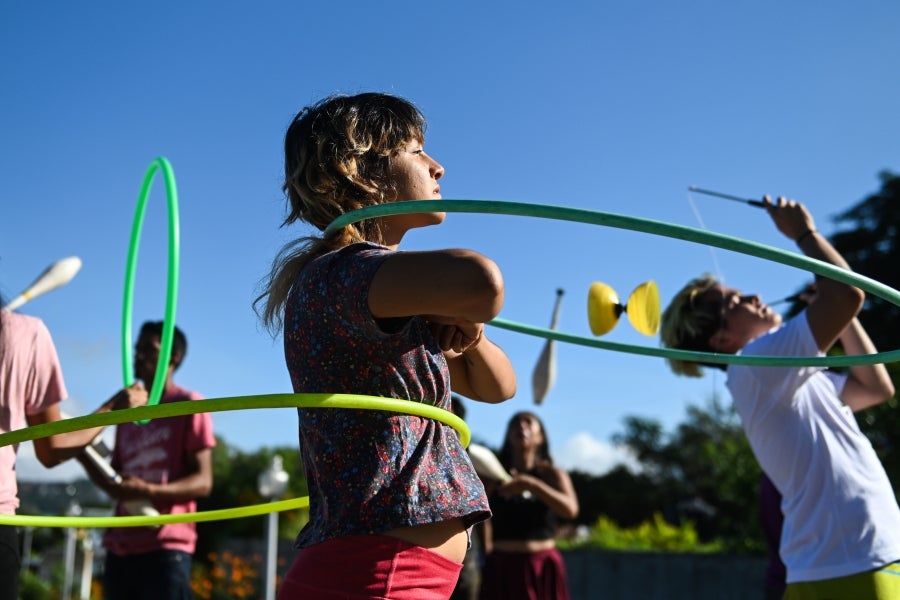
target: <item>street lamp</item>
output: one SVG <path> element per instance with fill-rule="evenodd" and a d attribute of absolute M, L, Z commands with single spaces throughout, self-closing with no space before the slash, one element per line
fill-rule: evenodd
<path fill-rule="evenodd" d="M 73 578 L 76 548 L 77 529 L 73 528 L 67 528 L 66 541 L 64 559 L 64 579 L 61 591 L 61 600 L 69 600 L 71 597 L 71 590 Z M 72 485 L 67 485 L 66 491 L 70 498 L 66 516 L 73 517 L 81 515 L 82 509 L 75 496 L 76 492 L 76 488 Z"/>
<path fill-rule="evenodd" d="M 271 502 L 279 498 L 285 493 L 289 477 L 287 472 L 283 468 L 282 456 L 275 454 L 269 467 L 258 476 L 258 490 L 261 496 Z M 277 549 L 278 513 L 273 511 L 268 514 L 267 525 L 267 536 L 266 567 L 264 579 L 265 583 L 265 600 L 275 600 Z"/>

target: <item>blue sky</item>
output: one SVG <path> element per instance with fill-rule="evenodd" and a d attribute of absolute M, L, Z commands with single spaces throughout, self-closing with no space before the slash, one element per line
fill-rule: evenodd
<path fill-rule="evenodd" d="M 160 2 L 137 6 L 114 3 L 5 3 L 0 9 L 0 203 L 0 290 L 10 299 L 55 259 L 77 254 L 85 263 L 75 281 L 21 309 L 46 321 L 57 343 L 71 397 L 64 406 L 71 415 L 90 412 L 122 384 L 120 339 L 125 266 L 131 224 L 142 178 L 152 159 L 164 155 L 174 167 L 180 200 L 181 256 L 177 321 L 189 337 L 188 357 L 175 379 L 211 398 L 291 391 L 280 344 L 261 329 L 250 307 L 258 283 L 282 243 L 309 232 L 302 227 L 279 229 L 285 206 L 280 192 L 282 135 L 290 118 L 304 105 L 334 92 L 388 91 L 418 103 L 429 121 L 425 148 L 445 166 L 444 198 L 503 200 L 583 208 L 699 227 L 791 250 L 762 211 L 706 196 L 687 197 L 690 184 L 743 196 L 788 195 L 809 204 L 823 232 L 835 231 L 830 217 L 878 189 L 878 172 L 898 169 L 900 70 L 900 9 L 892 2 L 722 2 L 434 3 Z M 444 225 L 410 233 L 405 249 L 457 246 L 477 249 L 499 262 L 508 290 L 501 318 L 548 326 L 557 287 L 565 290 L 559 329 L 588 336 L 586 295 L 592 281 L 607 282 L 625 298 L 642 280 L 655 279 L 665 303 L 689 277 L 718 268 L 727 282 L 773 299 L 792 293 L 808 277 L 795 269 L 683 241 L 607 228 L 518 217 L 451 214 Z M 721 378 L 679 379 L 657 358 L 559 344 L 557 382 L 542 406 L 532 404 L 531 373 L 544 340 L 491 328 L 489 334 L 508 352 L 519 374 L 519 395 L 499 407 L 467 403 L 474 438 L 498 446 L 507 420 L 515 410 L 536 409 L 548 426 L 553 452 L 563 465 L 597 471 L 615 455 L 610 438 L 628 414 L 654 418 L 671 428 L 683 419 L 687 404 L 701 404 L 722 387 Z M 157 180 L 147 210 L 136 282 L 135 323 L 163 316 L 168 218 L 162 180 Z M 296 416 L 288 409 L 215 413 L 216 432 L 241 449 L 296 444 Z M 656 346 L 659 340 L 640 336 L 624 318 L 606 340 Z M 52 477 L 54 473 L 34 469 L 27 447 L 22 453 L 21 476 Z"/>

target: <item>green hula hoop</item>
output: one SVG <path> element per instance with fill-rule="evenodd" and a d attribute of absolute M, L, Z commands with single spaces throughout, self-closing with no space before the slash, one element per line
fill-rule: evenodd
<path fill-rule="evenodd" d="M 872 279 L 815 259 L 773 247 L 725 235 L 689 227 L 642 218 L 576 208 L 514 202 L 482 200 L 447 200 L 403 201 L 361 208 L 339 216 L 323 232 L 327 236 L 348 225 L 369 218 L 425 212 L 456 212 L 524 216 L 591 224 L 641 232 L 713 246 L 765 259 L 812 272 L 857 287 L 900 307 L 900 292 Z M 864 355 L 814 357 L 750 356 L 681 350 L 608 342 L 496 318 L 488 324 L 500 328 L 545 338 L 586 346 L 628 353 L 697 362 L 767 366 L 853 366 L 900 361 L 900 349 Z"/>
<path fill-rule="evenodd" d="M 161 347 L 151 391 L 148 400 L 148 405 L 153 406 L 158 404 L 164 390 L 168 365 L 170 360 L 174 333 L 179 271 L 179 243 L 180 239 L 177 191 L 173 170 L 167 159 L 159 156 L 151 163 L 146 172 L 138 199 L 132 227 L 126 268 L 121 335 L 123 378 L 125 387 L 134 384 L 134 377 L 132 347 L 132 329 L 135 273 L 147 199 L 150 193 L 155 175 L 159 169 L 163 172 L 166 189 L 168 212 L 168 261 L 166 302 L 161 339 Z M 150 420 L 144 420 L 137 423 L 146 424 Z"/>
<path fill-rule="evenodd" d="M 191 402 L 179 402 L 144 406 L 82 416 L 52 422 L 0 434 L 0 447 L 64 433 L 101 426 L 115 425 L 139 419 L 161 418 L 208 412 L 216 412 L 247 409 L 299 407 L 306 408 L 335 408 L 377 410 L 414 415 L 439 421 L 453 428 L 458 434 L 460 442 L 466 448 L 470 443 L 471 433 L 466 423 L 452 412 L 434 406 L 406 400 L 349 394 L 282 394 L 214 398 Z M 245 517 L 308 506 L 308 496 L 276 503 L 265 503 L 237 508 L 172 515 L 113 517 L 88 517 L 9 515 L 0 515 L 0 524 L 52 527 L 112 527 L 143 526 Z"/>

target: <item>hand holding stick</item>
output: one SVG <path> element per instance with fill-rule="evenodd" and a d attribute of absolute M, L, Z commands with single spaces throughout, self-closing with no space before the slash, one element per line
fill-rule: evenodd
<path fill-rule="evenodd" d="M 756 207 L 765 208 L 766 204 L 760 200 L 748 199 L 709 190 L 704 189 L 694 186 L 689 186 L 688 190 L 690 191 L 740 202 Z"/>

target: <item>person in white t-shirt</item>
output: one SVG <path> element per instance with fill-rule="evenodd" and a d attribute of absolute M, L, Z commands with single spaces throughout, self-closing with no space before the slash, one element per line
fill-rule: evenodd
<path fill-rule="evenodd" d="M 668 364 L 677 375 L 702 376 L 702 366 L 725 368 L 728 387 L 757 460 L 781 494 L 784 522 L 779 551 L 788 571 L 785 599 L 839 599 L 858 600 L 900 598 L 900 509 L 889 480 L 868 439 L 861 433 L 853 413 L 883 402 L 894 395 L 894 387 L 883 364 L 854 366 L 845 374 L 836 374 L 819 367 L 763 366 L 702 364 L 671 359 Z M 706 275 L 688 282 L 663 312 L 661 337 L 665 346 L 678 349 L 733 354 L 772 356 L 822 356 L 838 341 L 848 355 L 874 354 L 877 350 L 856 317 L 865 300 L 862 289 L 817 275 L 817 293 L 805 310 L 786 322 L 756 295 L 745 294 Z M 800 203 L 780 197 L 774 204 L 767 195 L 762 202 L 778 229 L 806 255 L 849 270 L 846 261 L 816 229 L 812 214 Z"/>

